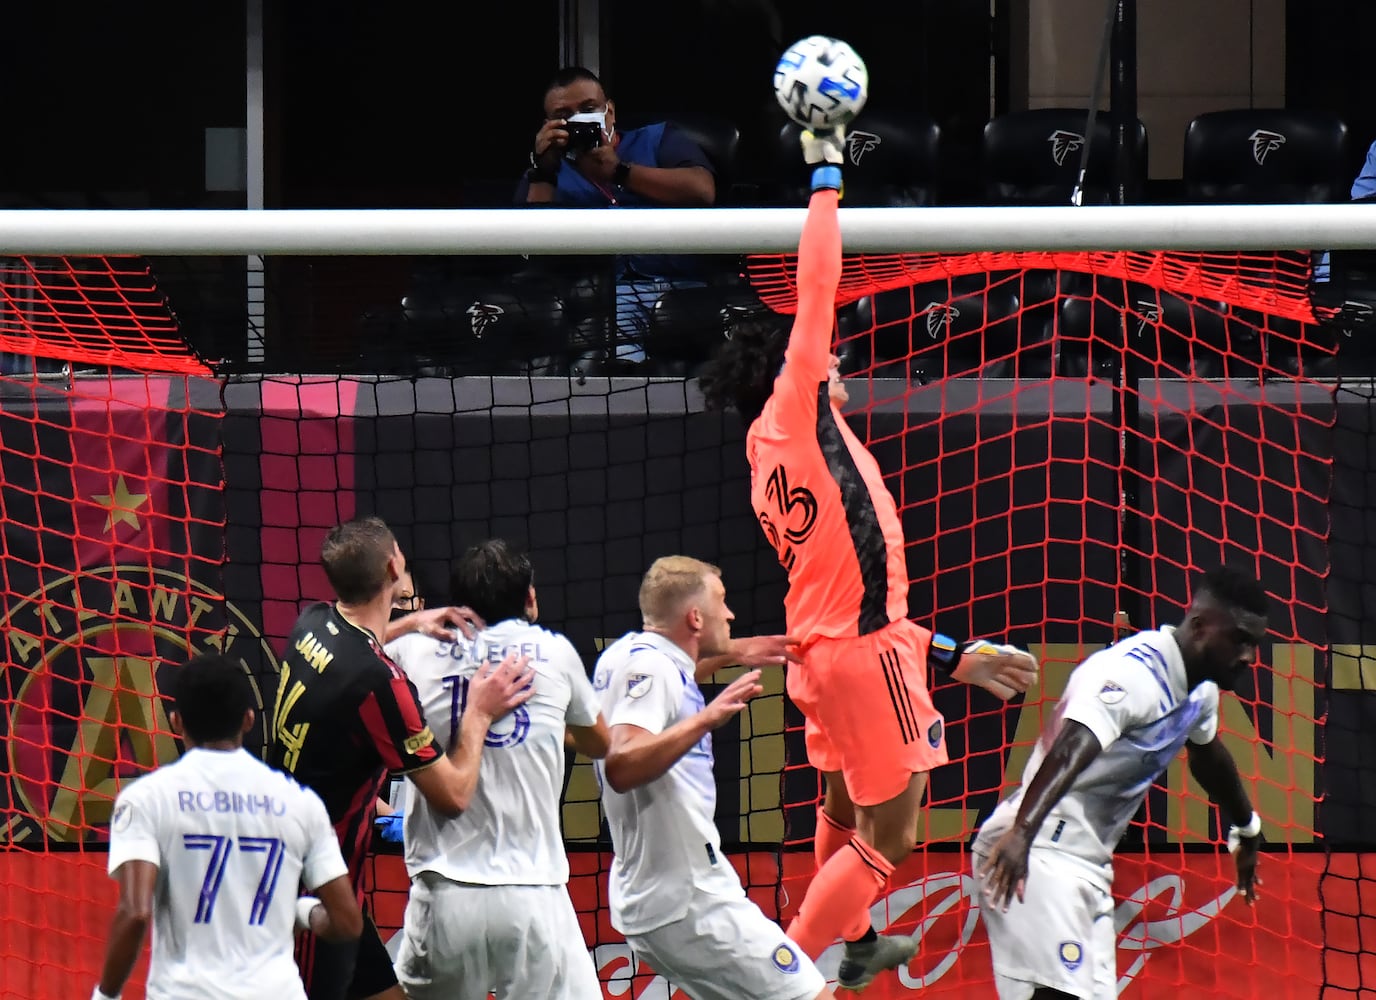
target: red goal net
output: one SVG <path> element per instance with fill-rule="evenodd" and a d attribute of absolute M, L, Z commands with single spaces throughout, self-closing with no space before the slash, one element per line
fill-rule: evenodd
<path fill-rule="evenodd" d="M 975 915 L 968 846 L 976 826 L 1019 781 L 1029 753 L 1073 666 L 1129 629 L 1178 623 L 1193 576 L 1224 560 L 1258 572 L 1274 601 L 1263 664 L 1223 706 L 1222 731 L 1265 823 L 1265 902 L 1282 920 L 1256 915 L 1237 897 L 1216 811 L 1178 761 L 1151 790 L 1119 849 L 1115 890 L 1119 982 L 1124 996 L 1318 995 L 1324 979 L 1319 812 L 1327 636 L 1328 508 L 1333 459 L 1335 341 L 1316 322 L 1308 301 L 1308 257 L 1283 255 L 1105 253 L 866 256 L 847 260 L 841 285 L 838 352 L 851 369 L 851 405 L 904 513 L 913 617 L 951 634 L 1002 637 L 1034 650 L 1043 662 L 1043 682 L 1019 704 L 1006 707 L 979 691 L 948 683 L 934 693 L 946 720 L 953 765 L 934 772 L 919 853 L 895 875 L 873 912 L 877 926 L 922 933 L 921 955 L 881 996 L 983 994 L 992 990 L 989 957 Z M 765 302 L 784 313 L 796 306 L 791 257 L 756 257 L 749 271 Z M 819 788 L 814 773 L 797 757 L 789 838 L 808 849 Z M 814 865 L 806 853 L 784 895 L 795 906 Z M 1355 903 L 1354 884 L 1329 878 L 1328 891 Z"/>
<path fill-rule="evenodd" d="M 1003 637 L 1034 649 L 1045 666 L 1042 686 L 1010 706 L 958 685 L 937 689 L 953 763 L 934 774 L 918 850 L 873 906 L 876 927 L 922 931 L 923 949 L 911 966 L 872 985 L 869 997 L 989 995 L 990 971 L 965 850 L 973 830 L 1015 782 L 1072 666 L 1126 628 L 1175 622 L 1194 574 L 1224 559 L 1257 570 L 1274 600 L 1264 662 L 1224 707 L 1223 731 L 1264 819 L 1263 908 L 1252 913 L 1234 896 L 1215 811 L 1177 763 L 1149 793 L 1119 852 L 1115 921 L 1122 996 L 1357 996 L 1366 919 L 1368 814 L 1361 800 L 1366 664 L 1363 553 L 1365 507 L 1372 392 L 1332 381 L 1340 342 L 1309 308 L 1307 258 L 1292 254 L 1103 254 L 915 254 L 848 258 L 838 304 L 839 350 L 852 383 L 848 419 L 875 453 L 905 518 L 913 618 L 953 635 Z M 654 557 L 681 550 L 722 565 L 742 634 L 782 631 L 782 576 L 750 513 L 742 428 L 733 415 L 704 414 L 693 383 L 680 380 L 456 377 L 417 370 L 397 376 L 279 374 L 217 379 L 186 344 L 145 263 L 126 257 L 0 261 L 0 353 L 54 360 L 61 372 L 0 375 L 0 586 L 3 590 L 5 773 L 0 861 L 0 995 L 45 1000 L 95 980 L 113 899 L 102 852 L 112 799 L 122 784 L 177 755 L 159 684 L 192 651 L 224 648 L 242 659 L 270 708 L 281 645 L 302 602 L 328 596 L 317 553 L 327 527 L 354 514 L 379 513 L 396 531 L 427 601 L 442 602 L 449 561 L 480 537 L 503 536 L 532 552 L 544 621 L 566 633 L 590 663 L 606 642 L 638 625 L 634 593 Z M 716 734 L 719 828 L 751 896 L 773 917 L 787 922 L 809 881 L 817 776 L 805 763 L 798 719 L 775 676 L 746 716 Z M 675 988 L 635 961 L 607 917 L 608 845 L 586 761 L 571 766 L 564 815 L 574 899 L 607 996 L 667 1000 Z M 387 937 L 399 927 L 407 883 L 396 847 L 379 842 L 368 864 L 373 912 Z M 747 271 L 764 304 L 784 313 L 794 307 L 791 258 L 751 257 Z M 834 976 L 835 948 L 819 964 Z"/>

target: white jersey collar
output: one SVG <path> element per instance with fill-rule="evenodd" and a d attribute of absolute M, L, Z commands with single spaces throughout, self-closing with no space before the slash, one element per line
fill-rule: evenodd
<path fill-rule="evenodd" d="M 695 675 L 696 665 L 690 656 L 679 646 L 671 640 L 657 633 L 645 631 L 638 633 L 638 641 L 642 641 L 667 655 L 682 671 L 690 677 Z"/>

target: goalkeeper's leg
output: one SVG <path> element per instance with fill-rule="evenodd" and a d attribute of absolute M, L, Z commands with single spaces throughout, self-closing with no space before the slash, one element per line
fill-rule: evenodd
<path fill-rule="evenodd" d="M 788 932 L 807 954 L 816 956 L 840 936 L 848 942 L 839 975 L 842 986 L 862 987 L 880 971 L 905 963 L 916 951 L 916 942 L 908 936 L 878 937 L 869 927 L 869 907 L 895 867 L 910 855 L 928 771 L 946 760 L 943 725 L 926 689 L 926 632 L 906 620 L 865 636 L 817 640 L 805 651 L 803 664 L 788 671 L 789 694 L 808 718 L 806 733 L 809 760 L 827 776 L 828 797 L 819 816 L 817 854 L 820 867 Z"/>

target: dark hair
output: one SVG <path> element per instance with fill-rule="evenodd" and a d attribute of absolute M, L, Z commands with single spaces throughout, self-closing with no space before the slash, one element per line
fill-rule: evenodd
<path fill-rule="evenodd" d="M 756 420 L 771 394 L 783 360 L 788 338 L 789 319 L 771 312 L 758 314 L 735 322 L 730 328 L 727 339 L 699 375 L 699 385 L 708 409 L 722 410 L 733 406 L 747 424 Z"/>
<path fill-rule="evenodd" d="M 329 582 L 339 600 L 349 604 L 363 603 L 376 597 L 388 583 L 387 564 L 394 551 L 396 541 L 391 531 L 379 517 L 369 516 L 348 521 L 331 529 L 321 547 L 321 562 Z"/>
<path fill-rule="evenodd" d="M 589 81 L 595 83 L 605 91 L 605 87 L 599 77 L 589 69 L 581 66 L 567 66 L 558 70 L 545 89 L 545 95 L 556 89 L 561 89 L 581 81 Z"/>
<path fill-rule="evenodd" d="M 1195 588 L 1195 595 L 1206 594 L 1218 603 L 1263 617 L 1268 616 L 1268 598 L 1263 587 L 1253 574 L 1225 565 L 1210 570 L 1200 579 Z"/>
<path fill-rule="evenodd" d="M 248 674 L 242 663 L 222 654 L 203 654 L 192 659 L 177 671 L 173 685 L 176 711 L 179 715 L 184 736 L 192 742 L 199 744 L 242 737 L 245 714 L 254 707 L 255 700 Z"/>
<path fill-rule="evenodd" d="M 502 539 L 492 539 L 468 548 L 455 565 L 451 577 L 451 602 L 457 605 L 466 605 L 488 624 L 524 616 L 529 590 L 533 583 L 533 569 L 528 556 L 517 551 Z"/>

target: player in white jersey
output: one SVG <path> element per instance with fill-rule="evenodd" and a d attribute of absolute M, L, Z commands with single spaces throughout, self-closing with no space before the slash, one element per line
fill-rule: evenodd
<path fill-rule="evenodd" d="M 564 775 L 566 732 L 576 750 L 598 759 L 607 751 L 608 733 L 580 656 L 566 637 L 537 626 L 538 605 L 530 560 L 498 539 L 468 549 L 453 569 L 452 596 L 488 623 L 475 639 L 448 643 L 413 633 L 386 647 L 417 689 L 427 719 L 442 746 L 466 731 L 484 748 L 474 797 L 460 815 L 449 819 L 412 794 L 404 821 L 405 860 L 412 883 L 395 971 L 411 999 L 485 1000 L 491 989 L 499 1000 L 601 1000 L 601 989 L 567 889 L 569 866 L 561 834 L 560 801 Z M 498 722 L 477 716 L 465 701 L 468 682 L 483 666 L 494 667 L 510 654 L 523 657 L 534 672 L 532 697 Z"/>
<path fill-rule="evenodd" d="M 983 826 L 974 844 L 975 872 L 982 885 L 980 908 L 989 936 L 999 1000 L 1047 1000 L 1070 997 L 1103 1000 L 1117 996 L 1116 947 L 1111 890 L 1113 851 L 1150 787 L 1185 745 L 1192 774 L 1230 822 L 1229 847 L 1236 855 L 1237 887 L 1249 906 L 1254 902 L 1260 827 L 1232 757 L 1217 736 L 1219 689 L 1230 690 L 1255 658 L 1267 628 L 1267 595 L 1256 578 L 1223 566 L 1203 575 L 1181 626 L 1139 633 L 1087 658 L 1072 674 L 1054 715 L 1028 761 L 1021 788 L 998 806 Z"/>
<path fill-rule="evenodd" d="M 119 900 L 108 941 L 102 974 L 92 1000 L 117 999 L 130 975 L 151 919 L 153 938 L 146 994 L 149 1000 L 306 999 L 293 953 L 294 927 L 309 928 L 324 939 L 358 939 L 364 922 L 323 801 L 287 776 L 271 769 L 242 748 L 243 735 L 254 726 L 253 693 L 243 665 L 218 654 L 193 659 L 178 671 L 171 725 L 187 746 L 182 758 L 134 781 L 117 797 L 110 826 L 108 870 L 119 885 Z M 301 884 L 319 897 L 297 895 Z"/>
<path fill-rule="evenodd" d="M 759 669 L 746 672 L 707 704 L 697 682 L 705 659 L 720 657 L 730 649 L 730 612 L 718 568 L 688 557 L 670 555 L 654 562 L 639 589 L 643 631 L 623 636 L 600 656 L 593 680 L 611 731 L 611 747 L 597 767 L 615 854 L 610 875 L 611 921 L 638 956 L 694 1000 L 811 1000 L 833 996 L 821 974 L 803 951 L 746 896 L 738 875 L 723 851 L 714 819 L 716 793 L 711 734 L 762 692 Z"/>

